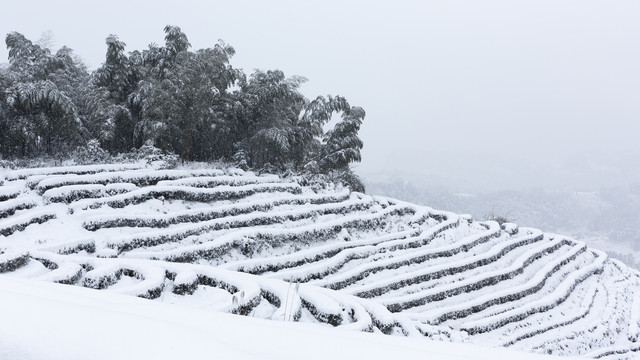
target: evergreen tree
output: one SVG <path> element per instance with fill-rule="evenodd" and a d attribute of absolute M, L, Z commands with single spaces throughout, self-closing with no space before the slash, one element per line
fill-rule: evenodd
<path fill-rule="evenodd" d="M 110 98 L 117 104 L 124 104 L 129 96 L 135 88 L 136 84 L 136 79 L 128 57 L 124 53 L 126 44 L 118 39 L 116 35 L 109 35 L 106 40 L 107 50 L 105 62 L 93 75 L 94 83 L 99 87 L 105 88 L 109 93 Z"/>
<path fill-rule="evenodd" d="M 339 96 L 334 97 L 330 96 L 327 97 L 319 96 L 305 106 L 304 113 L 297 123 L 297 130 L 294 138 L 296 141 L 295 161 L 297 170 L 303 164 L 305 169 L 311 168 L 319 170 L 319 166 L 318 162 L 326 151 L 324 149 L 326 145 L 322 142 L 324 136 L 323 132 L 323 128 L 332 118 L 334 114 L 348 111 L 350 107 L 346 99 Z"/>
<path fill-rule="evenodd" d="M 246 119 L 238 130 L 239 136 L 247 145 L 251 160 L 251 166 L 260 168 L 267 164 L 283 165 L 292 160 L 293 138 L 296 123 L 306 102 L 306 100 L 298 90 L 300 86 L 306 79 L 299 77 L 286 78 L 283 72 L 278 70 L 264 72 L 258 70 L 251 75 L 248 81 L 244 81 L 241 86 Z"/>
<path fill-rule="evenodd" d="M 365 115 L 365 111 L 359 107 L 352 107 L 343 113 L 341 121 L 337 123 L 333 129 L 327 132 L 324 136 L 325 145 L 323 150 L 323 156 L 320 160 L 320 166 L 324 169 L 346 169 L 350 163 L 362 161 L 360 151 L 363 147 L 363 143 L 358 136 L 358 132 Z"/>
<path fill-rule="evenodd" d="M 97 113 L 103 115 L 104 120 L 109 126 L 104 129 L 99 138 L 105 147 L 114 152 L 123 152 L 130 151 L 135 145 L 134 131 L 135 122 L 127 102 L 130 96 L 136 89 L 139 78 L 139 72 L 133 61 L 125 55 L 124 51 L 126 44 L 118 39 L 116 35 L 110 35 L 106 40 L 107 50 L 105 62 L 93 75 L 94 84 L 103 91 L 95 96 L 92 105 L 99 109 Z M 108 100 L 111 105 L 106 105 L 102 98 L 105 90 L 108 95 Z"/>
<path fill-rule="evenodd" d="M 113 35 L 106 37 L 107 50 L 104 63 L 91 76 L 69 47 L 63 47 L 53 54 L 50 48 L 33 43 L 17 32 L 6 37 L 10 64 L 0 70 L 0 154 L 5 157 L 32 157 L 44 154 L 55 155 L 82 145 L 85 162 L 104 157 L 106 149 L 113 154 L 150 144 L 166 152 L 174 152 L 184 160 L 203 160 L 222 159 L 234 162 L 245 169 L 284 170 L 288 169 L 327 174 L 360 190 L 359 181 L 349 168 L 350 163 L 360 161 L 362 144 L 358 132 L 365 114 L 360 107 L 351 107 L 344 97 L 320 96 L 310 102 L 300 93 L 300 86 L 307 80 L 299 76 L 286 77 L 281 70 L 256 71 L 249 76 L 229 65 L 235 49 L 221 41 L 211 48 L 193 51 L 186 35 L 177 26 L 165 26 L 165 45 L 150 44 L 147 50 L 125 53 L 126 44 Z M 332 129 L 324 134 L 323 129 L 336 113 L 343 117 Z"/>
<path fill-rule="evenodd" d="M 83 84 L 87 82 L 88 76 L 83 65 L 73 57 L 70 49 L 64 47 L 52 56 L 49 50 L 34 44 L 21 34 L 15 32 L 7 35 L 6 42 L 9 52 L 10 65 L 8 69 L 9 75 L 5 86 L 7 110 L 8 115 L 5 121 L 12 123 L 11 136 L 21 144 L 20 149 L 13 147 L 13 151 L 7 155 L 30 156 L 41 154 L 53 155 L 80 141 L 82 126 L 74 99 L 81 93 Z"/>
<path fill-rule="evenodd" d="M 210 159 L 215 152 L 215 144 L 210 142 L 218 123 L 224 120 L 223 113 L 227 89 L 233 84 L 238 76 L 238 72 L 229 65 L 229 59 L 235 53 L 233 48 L 222 42 L 217 43 L 214 48 L 204 49 L 193 52 L 187 50 L 190 46 L 186 37 L 177 27 L 166 26 L 165 30 L 166 34 L 166 46 L 161 48 L 153 46 L 143 55 L 149 76 L 140 82 L 140 87 L 133 95 L 133 105 L 139 106 L 141 118 L 136 130 L 141 134 L 143 139 L 152 139 L 159 148 L 175 152 L 185 160 L 201 160 Z"/>

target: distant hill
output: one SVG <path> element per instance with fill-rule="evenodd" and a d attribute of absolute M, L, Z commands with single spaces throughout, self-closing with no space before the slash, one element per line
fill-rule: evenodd
<path fill-rule="evenodd" d="M 640 273 L 572 238 L 514 224 L 474 220 L 471 216 L 442 211 L 389 198 L 366 195 L 306 178 L 259 175 L 232 168 L 202 168 L 158 169 L 142 164 L 112 164 L 8 170 L 2 170 L 0 192 L 0 273 L 6 276 L 75 285 L 162 302 L 268 319 L 328 324 L 345 329 L 499 346 L 541 354 L 580 355 L 595 358 L 627 359 L 640 352 Z"/>

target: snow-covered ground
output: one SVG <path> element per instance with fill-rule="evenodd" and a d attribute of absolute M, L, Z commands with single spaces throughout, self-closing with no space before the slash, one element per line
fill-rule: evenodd
<path fill-rule="evenodd" d="M 413 359 L 469 360 L 556 359 L 551 357 L 467 344 L 448 343 L 417 338 L 397 337 L 335 329 L 327 325 L 265 320 L 179 306 L 72 286 L 0 276 L 0 311 L 2 322 L 0 328 L 0 359 L 14 360 L 157 359 L 232 359 L 236 360 L 297 359 Z"/>
<path fill-rule="evenodd" d="M 307 324 L 299 329 L 321 328 L 342 339 L 365 336 L 356 332 L 386 334 L 386 338 L 405 337 L 430 344 L 430 340 L 506 347 L 531 353 L 629 360 L 640 351 L 638 328 L 640 321 L 640 274 L 602 252 L 568 237 L 510 223 L 474 221 L 472 217 L 383 197 L 364 195 L 333 184 L 315 184 L 299 177 L 262 176 L 232 168 L 158 170 L 143 164 L 0 170 L 0 277 L 7 283 L 4 309 L 23 309 L 9 315 L 45 324 L 33 329 L 48 346 L 27 346 L 28 334 L 7 330 L 0 346 L 13 352 L 49 349 L 56 356 L 76 348 L 68 344 L 99 348 L 120 342 L 154 342 L 156 347 L 171 347 L 162 354 L 180 350 L 187 337 L 197 339 L 195 349 L 212 333 L 198 324 L 219 323 L 223 333 L 242 326 L 228 324 L 226 313 L 273 320 L 267 325 L 245 325 L 270 334 L 297 325 L 283 324 L 283 320 Z M 185 329 L 172 347 L 162 330 L 167 321 Z M 86 296 L 127 306 L 92 311 Z M 148 310 L 122 311 L 146 306 L 176 315 L 172 317 L 143 316 Z M 36 303 L 45 293 L 58 294 L 69 291 L 47 306 Z M 238 336 L 241 345 L 264 342 L 257 336 Z M 281 335 L 290 343 L 306 343 L 292 335 Z M 101 291 L 80 292 L 62 283 Z M 53 333 L 58 342 L 49 343 L 44 333 Z M 158 325 L 132 333 L 140 320 L 140 326 Z M 131 316 L 133 325 L 118 329 Z M 108 325 L 92 326 L 91 318 Z M 48 330 L 47 325 L 63 329 L 57 332 Z M 25 320 L 24 330 L 34 325 Z"/>

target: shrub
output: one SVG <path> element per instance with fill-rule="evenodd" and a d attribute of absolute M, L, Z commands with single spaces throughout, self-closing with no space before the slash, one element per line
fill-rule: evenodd
<path fill-rule="evenodd" d="M 108 161 L 111 157 L 108 152 L 102 149 L 98 140 L 93 139 L 88 141 L 86 145 L 80 146 L 77 147 L 74 153 L 74 157 L 76 162 L 83 165 L 88 164 L 104 163 Z"/>

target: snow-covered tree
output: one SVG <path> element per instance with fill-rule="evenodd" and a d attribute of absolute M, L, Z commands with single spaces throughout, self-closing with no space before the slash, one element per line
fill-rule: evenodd
<path fill-rule="evenodd" d="M 32 43 L 21 34 L 14 32 L 7 35 L 6 42 L 9 52 L 10 65 L 5 75 L 4 88 L 7 114 L 3 121 L 8 122 L 13 143 L 20 143 L 19 149 L 14 146 L 2 149 L 5 155 L 31 156 L 44 153 L 52 155 L 80 142 L 82 138 L 83 127 L 75 101 L 84 91 L 89 78 L 85 68 L 73 55 L 71 49 L 64 47 L 52 55 L 49 50 Z"/>
<path fill-rule="evenodd" d="M 349 163 L 362 161 L 360 151 L 363 146 L 363 142 L 358 136 L 358 132 L 365 116 L 365 111 L 359 107 L 353 107 L 348 110 L 343 112 L 341 121 L 337 123 L 333 129 L 327 132 L 324 136 L 324 140 L 325 144 L 323 157 L 320 159 L 320 163 L 323 168 L 330 169 L 340 169 L 348 167 Z"/>
<path fill-rule="evenodd" d="M 222 159 L 235 162 L 244 168 L 285 170 L 290 169 L 312 173 L 340 172 L 350 176 L 349 164 L 360 160 L 361 141 L 357 134 L 365 112 L 361 108 L 351 107 L 344 97 L 320 96 L 310 102 L 300 93 L 300 86 L 307 80 L 298 76 L 288 77 L 280 70 L 256 71 L 249 76 L 229 65 L 235 49 L 221 41 L 209 48 L 193 51 L 187 37 L 178 26 L 164 27 L 165 43 L 161 46 L 152 43 L 146 50 L 125 53 L 126 44 L 114 35 L 107 36 L 105 61 L 92 75 L 68 47 L 62 47 L 54 53 L 50 46 L 36 45 L 19 33 L 10 33 L 6 38 L 10 65 L 0 70 L 0 154 L 6 157 L 16 156 L 31 157 L 43 154 L 52 155 L 77 148 L 105 149 L 113 154 L 128 152 L 149 143 L 160 151 L 177 154 L 184 160 L 205 160 Z M 324 134 L 323 128 L 338 113 L 343 119 L 331 130 Z"/>
<path fill-rule="evenodd" d="M 229 60 L 235 52 L 233 48 L 221 41 L 213 47 L 196 51 L 188 51 L 190 45 L 186 36 L 177 27 L 167 26 L 165 30 L 166 34 L 166 43 L 164 47 L 152 46 L 142 54 L 145 78 L 139 83 L 139 87 L 130 97 L 132 106 L 139 109 L 140 118 L 136 126 L 136 130 L 142 140 L 152 139 L 159 148 L 177 153 L 185 160 L 205 160 L 213 157 L 215 144 L 212 140 L 216 137 L 216 130 L 223 121 L 227 98 L 227 90 L 237 79 L 239 72 L 229 65 Z"/>
<path fill-rule="evenodd" d="M 241 83 L 242 99 L 245 111 L 245 118 L 238 124 L 237 137 L 247 138 L 248 148 L 252 161 L 252 166 L 260 168 L 266 164 L 284 164 L 291 160 L 291 154 L 294 148 L 294 141 L 295 127 L 306 101 L 304 97 L 298 90 L 300 86 L 306 79 L 295 76 L 287 79 L 281 70 L 265 71 L 256 70 L 247 80 Z"/>

